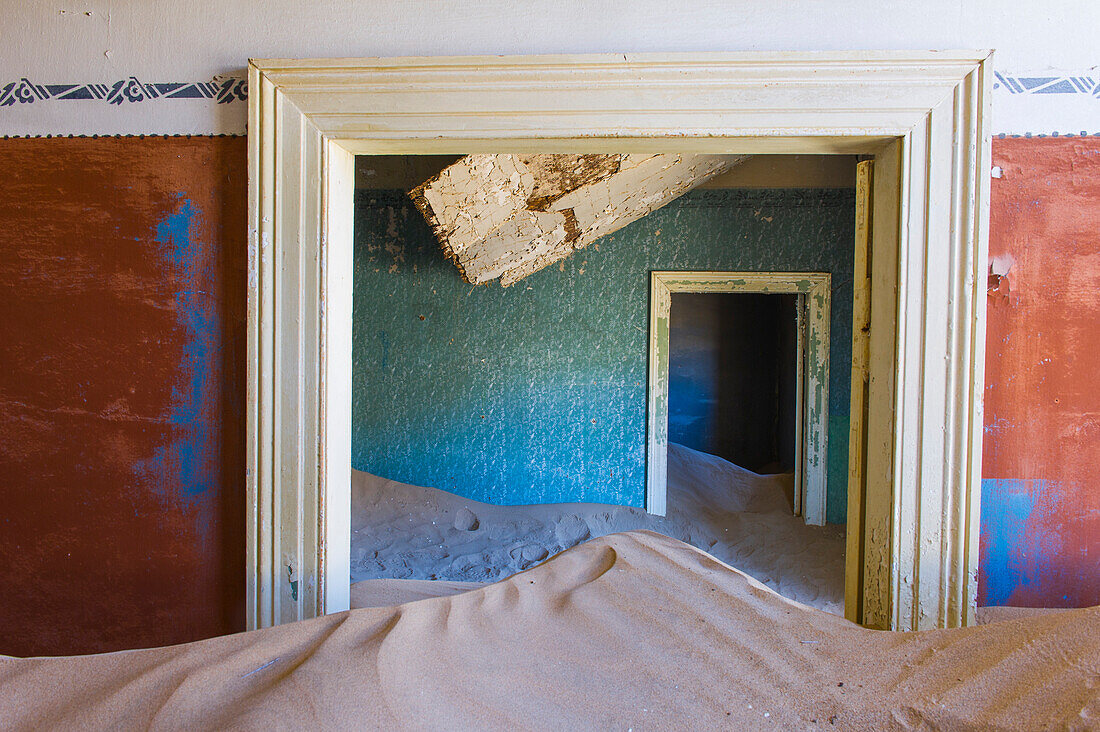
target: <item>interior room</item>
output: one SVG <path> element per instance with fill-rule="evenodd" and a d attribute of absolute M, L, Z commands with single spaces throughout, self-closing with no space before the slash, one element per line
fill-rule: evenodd
<path fill-rule="evenodd" d="M 668 381 L 667 512 L 648 512 L 646 426 L 657 417 L 647 413 L 650 318 L 650 272 L 660 270 L 823 272 L 832 275 L 833 361 L 849 362 L 856 163 L 852 156 L 760 156 L 732 161 L 730 167 L 635 220 L 515 283 L 470 285 L 447 257 L 410 193 L 463 163 L 454 157 L 361 156 L 356 159 L 356 214 L 352 372 L 352 593 L 358 605 L 389 604 L 403 591 L 444 593 L 510 577 L 586 540 L 626 530 L 649 529 L 699 547 L 792 599 L 843 615 L 848 368 L 839 368 L 831 384 L 828 526 L 809 526 L 794 509 L 796 453 L 802 455 L 797 380 L 806 369 L 796 363 L 804 295 L 674 293 L 672 297 Z M 596 156 L 540 156 L 555 176 L 594 165 Z M 600 181 L 564 185 L 574 196 Z"/>
<path fill-rule="evenodd" d="M 702 2 L 292 2 L 198 4 L 96 0 L 49 4 L 0 0 L 0 585 L 0 729 L 1092 729 L 1100 727 L 1100 394 L 1094 386 L 1100 328 L 1100 81 L 1095 50 L 1100 4 L 1074 0 L 1025 5 L 933 0 L 921 4 Z"/>

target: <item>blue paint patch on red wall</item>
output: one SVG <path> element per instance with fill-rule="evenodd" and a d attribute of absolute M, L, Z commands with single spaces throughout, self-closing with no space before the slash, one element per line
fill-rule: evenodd
<path fill-rule="evenodd" d="M 1082 570 L 1090 565 L 1089 544 L 1076 541 L 1078 526 L 1063 517 L 1072 510 L 1065 503 L 1064 497 L 1075 492 L 1059 481 L 1039 479 L 987 479 L 982 480 L 982 503 L 980 537 L 980 604 L 992 606 L 1083 606 L 1095 604 L 1098 599 L 1088 574 L 1082 576 Z M 1090 560 L 1094 571 L 1100 558 L 1094 555 Z"/>
<path fill-rule="evenodd" d="M 203 258 L 204 244 L 194 236 L 202 215 L 190 200 L 177 195 L 176 210 L 166 216 L 157 226 L 154 241 L 165 248 L 167 269 L 175 276 L 180 286 L 174 297 L 182 354 L 176 382 L 172 385 L 170 409 L 166 419 L 172 426 L 172 442 L 157 449 L 154 460 L 161 471 L 171 471 L 173 486 L 185 497 L 207 492 L 215 482 L 220 452 L 218 424 L 213 421 L 217 414 L 218 359 L 223 338 L 215 299 L 202 289 L 203 283 L 211 281 L 210 263 Z"/>
<path fill-rule="evenodd" d="M 1041 546 L 1029 546 L 1029 541 L 1034 542 L 1034 536 L 1029 540 L 1026 529 L 1039 497 L 1037 489 L 1044 481 L 983 479 L 982 484 L 982 507 L 980 536 L 982 537 L 984 594 L 987 604 L 998 606 L 1007 604 L 1017 586 L 1031 583 L 1036 578 L 1028 576 L 1028 557 L 1032 559 L 1030 566 L 1035 567 L 1034 558 Z"/>

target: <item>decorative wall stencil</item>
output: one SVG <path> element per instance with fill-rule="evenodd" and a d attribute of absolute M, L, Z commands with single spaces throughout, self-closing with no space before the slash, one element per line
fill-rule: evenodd
<path fill-rule="evenodd" d="M 5 84 L 0 91 L 0 107 L 56 100 L 100 100 L 112 105 L 119 105 L 159 99 L 214 99 L 218 105 L 247 100 L 247 80 L 242 78 L 216 78 L 208 82 L 186 82 L 146 83 L 132 76 L 112 83 L 64 84 L 40 84 L 32 82 L 27 77 Z"/>
<path fill-rule="evenodd" d="M 1002 87 L 1012 94 L 1090 94 L 1095 98 L 1100 99 L 1100 86 L 1095 78 L 1088 76 L 1020 76 L 1014 77 L 995 72 L 996 81 L 993 88 L 998 91 Z"/>
<path fill-rule="evenodd" d="M 200 82 L 145 82 L 134 76 L 110 82 L 43 84 L 30 76 L 0 82 L 0 136 L 107 135 L 246 134 L 245 102 L 248 97 L 247 80 L 232 70 Z M 1100 136 L 1100 131 L 1095 124 L 1094 101 L 1100 101 L 1100 78 L 1092 67 L 1042 72 L 995 72 L 994 77 L 994 134 L 1005 136 Z M 193 100 L 193 105 L 140 105 L 144 112 L 141 116 L 124 113 L 136 103 L 163 99 Z M 76 100 L 106 102 L 100 105 L 65 105 L 59 108 L 44 102 Z"/>

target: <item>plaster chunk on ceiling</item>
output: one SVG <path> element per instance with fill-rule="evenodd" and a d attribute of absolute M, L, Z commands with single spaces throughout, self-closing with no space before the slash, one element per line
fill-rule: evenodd
<path fill-rule="evenodd" d="M 506 287 L 634 221 L 743 161 L 749 156 L 719 155 L 628 154 L 588 155 L 543 154 L 539 155 L 498 154 L 494 155 L 467 155 L 409 193 L 431 226 L 444 251 L 469 284 L 483 284 L 497 278 Z"/>

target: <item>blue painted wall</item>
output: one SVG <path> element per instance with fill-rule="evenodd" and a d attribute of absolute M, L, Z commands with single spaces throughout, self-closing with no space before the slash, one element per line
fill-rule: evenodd
<path fill-rule="evenodd" d="M 838 467 L 829 487 L 829 520 L 844 521 L 851 312 L 851 250 L 854 203 L 852 190 L 697 190 L 510 288 L 466 285 L 443 255 L 422 217 L 400 191 L 357 191 L 353 357 L 353 467 L 395 480 L 445 489 L 477 500 L 502 504 L 586 501 L 642 506 L 644 502 L 646 361 L 650 270 L 797 270 L 834 272 L 832 363 L 831 398 L 831 465 Z"/>

